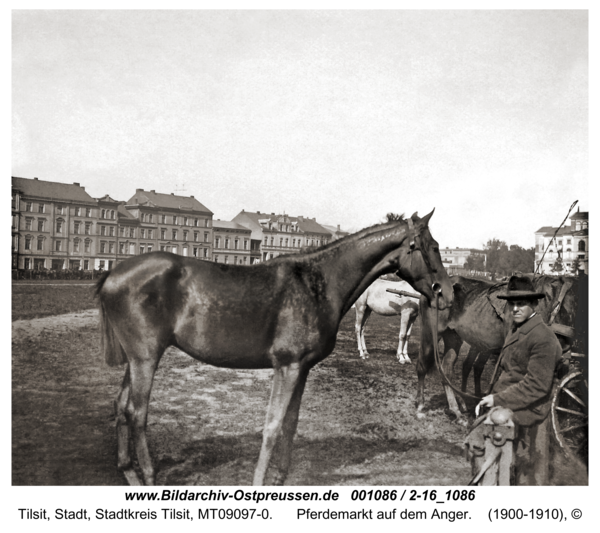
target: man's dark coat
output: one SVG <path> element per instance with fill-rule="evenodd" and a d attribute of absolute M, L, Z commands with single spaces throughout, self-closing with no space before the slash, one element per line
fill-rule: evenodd
<path fill-rule="evenodd" d="M 552 330 L 545 324 L 539 315 L 535 315 L 507 336 L 501 354 L 501 367 L 503 371 L 493 389 L 494 405 L 506 407 L 515 412 L 515 421 L 524 426 L 530 426 L 544 420 L 548 416 L 555 368 L 562 355 L 561 346 Z"/>

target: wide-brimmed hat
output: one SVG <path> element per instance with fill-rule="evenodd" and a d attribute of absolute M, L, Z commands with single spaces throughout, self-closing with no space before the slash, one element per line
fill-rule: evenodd
<path fill-rule="evenodd" d="M 498 295 L 497 298 L 506 300 L 527 299 L 537 300 L 538 299 L 544 298 L 544 294 L 535 291 L 533 284 L 530 278 L 523 276 L 513 276 L 509 279 L 505 294 Z"/>

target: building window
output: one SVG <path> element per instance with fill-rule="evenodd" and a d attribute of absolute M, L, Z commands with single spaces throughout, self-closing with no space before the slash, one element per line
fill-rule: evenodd
<path fill-rule="evenodd" d="M 148 216 L 149 218 L 149 222 L 152 223 L 153 221 L 153 214 L 149 214 Z"/>
<path fill-rule="evenodd" d="M 148 244 L 147 248 L 147 252 L 149 253 L 152 252 L 153 246 L 154 245 Z"/>
<path fill-rule="evenodd" d="M 142 228 L 140 231 L 141 237 L 141 238 L 145 238 L 146 236 L 146 230 Z"/>
<path fill-rule="evenodd" d="M 189 218 L 185 217 L 183 219 L 183 225 L 186 226 L 188 225 L 188 219 Z"/>
<path fill-rule="evenodd" d="M 115 233 L 115 228 L 114 226 L 110 226 L 109 229 L 109 236 L 114 237 Z"/>
<path fill-rule="evenodd" d="M 204 234 L 204 242 L 209 242 L 209 234 L 210 233 L 206 232 Z"/>
<path fill-rule="evenodd" d="M 151 230 L 148 230 L 148 237 L 149 239 L 153 239 L 153 230 L 149 229 Z"/>
<path fill-rule="evenodd" d="M 32 237 L 30 236 L 26 236 L 25 239 L 25 250 L 31 250 L 32 248 Z"/>
<path fill-rule="evenodd" d="M 38 231 L 41 231 L 39 232 L 45 231 L 45 221 L 43 220 L 38 220 Z"/>
<path fill-rule="evenodd" d="M 43 249 L 43 245 L 44 239 L 43 237 L 39 237 L 37 241 L 37 249 L 38 251 L 42 251 Z"/>
<path fill-rule="evenodd" d="M 107 210 L 103 209 L 101 211 L 101 217 L 99 218 L 105 219 L 106 217 L 106 211 Z"/>
<path fill-rule="evenodd" d="M 55 251 L 61 251 L 62 245 L 62 241 L 58 240 L 56 241 L 55 242 Z"/>
<path fill-rule="evenodd" d="M 167 230 L 163 228 L 162 230 L 161 228 L 161 240 L 166 240 L 166 232 Z"/>
<path fill-rule="evenodd" d="M 101 242 L 100 245 L 100 253 L 106 253 L 106 242 Z"/>
<path fill-rule="evenodd" d="M 84 260 L 83 264 L 84 266 L 83 265 L 84 270 L 89 270 L 89 260 Z"/>
<path fill-rule="evenodd" d="M 198 242 L 199 238 L 199 234 L 198 232 L 194 232 L 194 242 Z"/>
<path fill-rule="evenodd" d="M 194 226 L 197 227 L 199 226 L 199 221 L 196 217 L 194 220 Z"/>
<path fill-rule="evenodd" d="M 124 237 L 125 233 L 125 228 L 121 226 L 119 229 L 119 235 L 122 237 Z"/>
<path fill-rule="evenodd" d="M 44 213 L 45 211 L 45 204 L 43 203 L 39 203 L 38 206 L 38 212 L 40 213 Z"/>
<path fill-rule="evenodd" d="M 76 221 L 75 223 L 74 221 L 74 234 L 79 234 L 80 232 L 80 222 Z"/>
<path fill-rule="evenodd" d="M 79 239 L 74 239 L 73 244 L 73 248 L 74 252 L 79 252 L 80 247 L 80 243 Z"/>
<path fill-rule="evenodd" d="M 569 245 L 571 244 L 571 239 L 569 238 L 567 239 L 566 240 L 566 244 Z"/>
<path fill-rule="evenodd" d="M 244 250 L 248 250 L 248 241 L 246 238 L 244 241 Z"/>
<path fill-rule="evenodd" d="M 177 216 L 173 216 L 173 224 L 176 225 L 178 224 L 178 221 Z"/>
<path fill-rule="evenodd" d="M 74 215 L 77 216 L 81 216 L 81 207 L 75 207 L 74 210 Z"/>
<path fill-rule="evenodd" d="M 90 239 L 86 239 L 84 243 L 84 251 L 89 254 L 91 246 L 91 241 Z"/>
<path fill-rule="evenodd" d="M 585 241 L 581 240 L 580 240 L 578 244 L 578 251 L 585 251 L 586 249 Z"/>
<path fill-rule="evenodd" d="M 144 254 L 144 249 L 145 249 L 144 245 L 140 245 L 140 254 Z"/>
<path fill-rule="evenodd" d="M 125 252 L 125 243 L 121 242 L 119 244 L 119 252 L 120 254 L 124 254 Z"/>
<path fill-rule="evenodd" d="M 239 240 L 237 239 L 235 239 L 234 244 L 234 248 L 235 250 L 239 249 Z"/>
<path fill-rule="evenodd" d="M 102 271 L 105 267 L 105 262 L 104 260 L 100 260 L 99 263 L 99 269 L 102 269 Z"/>
<path fill-rule="evenodd" d="M 25 258 L 24 262 L 24 266 L 25 270 L 30 270 L 31 268 L 31 258 Z"/>
<path fill-rule="evenodd" d="M 166 224 L 166 215 L 162 214 L 164 215 L 161 215 L 161 222 L 162 224 Z"/>
<path fill-rule="evenodd" d="M 228 238 L 226 238 L 225 241 L 225 249 L 229 249 L 229 242 L 230 242 Z"/>
<path fill-rule="evenodd" d="M 206 258 L 208 257 L 208 250 L 209 249 L 205 248 L 203 250 L 203 257 Z"/>
<path fill-rule="evenodd" d="M 135 238 L 135 228 L 130 228 L 129 231 L 129 237 L 131 238 Z"/>
<path fill-rule="evenodd" d="M 56 221 L 56 232 L 58 233 L 62 233 L 63 223 L 64 221 L 60 219 Z"/>
<path fill-rule="evenodd" d="M 228 259 L 230 258 L 226 255 L 224 258 L 224 264 L 228 264 Z"/>
<path fill-rule="evenodd" d="M 129 243 L 129 254 L 131 255 L 135 255 L 135 244 L 133 243 Z"/>
<path fill-rule="evenodd" d="M 85 233 L 86 235 L 90 235 L 91 233 L 91 229 L 92 223 L 88 222 L 86 222 L 85 225 Z"/>
<path fill-rule="evenodd" d="M 32 202 L 26 202 L 25 205 L 25 211 L 30 212 L 32 212 Z"/>
<path fill-rule="evenodd" d="M 27 218 L 25 222 L 25 228 L 27 231 L 31 231 L 32 227 L 32 225 L 33 219 L 29 218 Z"/>
<path fill-rule="evenodd" d="M 92 212 L 91 208 L 86 208 L 86 217 L 90 217 L 92 216 Z"/>
<path fill-rule="evenodd" d="M 172 230 L 172 238 L 173 240 L 177 240 L 177 232 L 178 234 L 177 230 Z"/>
<path fill-rule="evenodd" d="M 114 247 L 114 242 L 110 242 L 109 245 L 109 253 L 114 253 L 115 248 Z"/>
<path fill-rule="evenodd" d="M 220 239 L 221 238 L 217 237 L 215 239 L 215 248 L 219 248 L 220 246 Z"/>
<path fill-rule="evenodd" d="M 214 262 L 218 262 L 218 255 L 214 255 Z"/>

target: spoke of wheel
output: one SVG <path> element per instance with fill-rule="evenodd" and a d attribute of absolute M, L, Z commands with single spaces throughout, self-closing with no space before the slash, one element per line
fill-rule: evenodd
<path fill-rule="evenodd" d="M 575 430 L 576 429 L 582 428 L 587 426 L 586 422 L 581 424 L 577 425 L 569 427 L 570 428 L 561 429 L 560 432 L 561 434 L 564 433 Z"/>
<path fill-rule="evenodd" d="M 566 388 L 565 387 L 562 391 L 566 393 L 577 402 L 585 408 L 586 407 L 585 403 L 570 390 Z"/>
<path fill-rule="evenodd" d="M 555 410 L 571 414 L 579 417 L 583 417 L 587 418 L 587 415 L 584 413 L 565 408 L 557 406 Z"/>

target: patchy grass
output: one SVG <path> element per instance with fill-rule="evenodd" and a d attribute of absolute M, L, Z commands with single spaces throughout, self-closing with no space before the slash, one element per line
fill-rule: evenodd
<path fill-rule="evenodd" d="M 19 320 L 37 318 L 81 311 L 97 307 L 94 297 L 94 285 L 88 282 L 34 282 L 30 283 L 18 282 L 12 284 L 12 321 Z"/>

